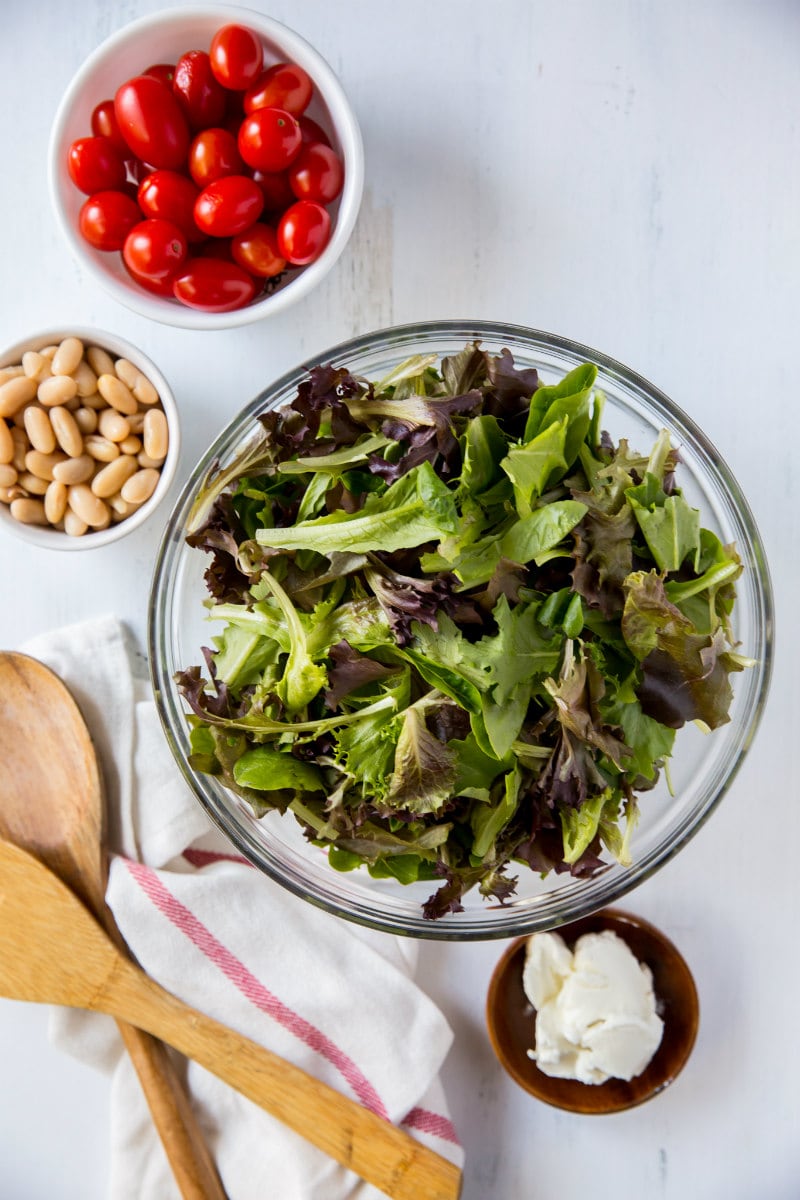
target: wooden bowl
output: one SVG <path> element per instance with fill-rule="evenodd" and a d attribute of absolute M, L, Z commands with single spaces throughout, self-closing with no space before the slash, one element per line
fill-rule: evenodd
<path fill-rule="evenodd" d="M 519 937 L 509 945 L 494 970 L 487 997 L 487 1022 L 490 1039 L 501 1065 L 521 1087 L 539 1099 L 558 1108 L 582 1114 L 614 1113 L 637 1106 L 665 1089 L 675 1079 L 687 1061 L 695 1042 L 699 1020 L 699 1005 L 695 983 L 686 962 L 671 941 L 650 923 L 626 912 L 608 908 L 556 930 L 571 949 L 582 934 L 611 930 L 624 940 L 638 960 L 646 964 L 652 972 L 658 1012 L 665 1024 L 661 1045 L 643 1073 L 629 1081 L 614 1079 L 595 1085 L 547 1076 L 526 1053 L 535 1044 L 535 1011 L 524 993 L 522 980 L 528 937 Z"/>

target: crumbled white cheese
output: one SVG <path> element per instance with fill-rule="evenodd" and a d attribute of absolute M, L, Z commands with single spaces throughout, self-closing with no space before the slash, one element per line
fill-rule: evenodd
<path fill-rule="evenodd" d="M 527 1052 L 543 1073 L 557 1077 L 575 1079 L 588 1084 L 601 1083 L 612 1077 L 630 1081 L 647 1067 L 662 1040 L 663 1022 L 657 1014 L 651 972 L 645 964 L 639 963 L 625 942 L 611 930 L 596 934 L 587 934 L 579 938 L 572 953 L 559 935 L 550 933 L 532 935 L 528 942 L 523 977 L 524 991 L 536 1011 L 535 1048 Z"/>

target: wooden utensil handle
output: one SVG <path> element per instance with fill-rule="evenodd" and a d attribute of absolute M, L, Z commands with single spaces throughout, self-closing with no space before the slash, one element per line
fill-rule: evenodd
<path fill-rule="evenodd" d="M 388 1122 L 287 1061 L 181 1002 L 123 959 L 95 998 L 92 1007 L 130 1020 L 188 1056 L 267 1111 L 338 1162 L 395 1200 L 458 1200 L 462 1174 L 457 1167 Z"/>
<path fill-rule="evenodd" d="M 190 1105 L 186 1090 L 177 1076 L 175 1066 L 165 1045 L 150 1034 L 119 1019 L 117 1023 L 127 1052 L 136 1071 L 152 1117 L 183 1200 L 226 1200 L 226 1195 L 207 1145 L 197 1123 L 197 1118 Z"/>

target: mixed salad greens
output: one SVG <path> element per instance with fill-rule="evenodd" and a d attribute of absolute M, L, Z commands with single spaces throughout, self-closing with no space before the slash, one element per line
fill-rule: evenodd
<path fill-rule="evenodd" d="M 582 364 L 554 385 L 543 386 L 535 369 L 518 369 L 509 351 L 489 355 L 476 341 L 451 357 L 414 356 L 375 382 L 328 363 L 311 370 L 290 406 L 262 414 L 259 435 L 232 466 L 212 469 L 195 502 L 187 541 L 211 555 L 205 575 L 210 618 L 225 625 L 200 665 L 178 673 L 180 690 L 191 708 L 191 764 L 244 797 L 259 816 L 271 810 L 291 813 L 338 871 L 365 866 L 376 877 L 439 882 L 422 911 L 431 919 L 459 909 L 469 888 L 504 903 L 516 890 L 515 864 L 543 873 L 592 874 L 604 848 L 626 864 L 641 792 L 653 787 L 671 754 L 676 730 L 690 720 L 712 729 L 729 719 L 730 673 L 743 668 L 729 626 L 741 560 L 706 528 L 675 482 L 679 456 L 665 430 L 645 455 L 602 432 L 603 401 L 593 364 Z"/>

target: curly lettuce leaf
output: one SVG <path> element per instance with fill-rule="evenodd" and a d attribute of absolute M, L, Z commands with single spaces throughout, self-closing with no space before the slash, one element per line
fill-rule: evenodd
<path fill-rule="evenodd" d="M 386 805 L 416 813 L 438 812 L 450 798 L 457 774 L 455 758 L 452 751 L 429 732 L 422 715 L 416 707 L 412 706 L 405 710 L 395 749 L 394 767 L 385 800 Z"/>

